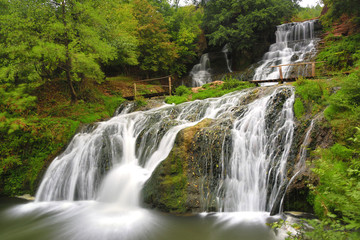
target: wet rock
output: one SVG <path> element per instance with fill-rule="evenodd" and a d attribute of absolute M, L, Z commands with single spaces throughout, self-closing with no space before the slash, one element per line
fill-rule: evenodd
<path fill-rule="evenodd" d="M 310 153 L 319 147 L 322 148 L 328 148 L 334 144 L 332 134 L 331 128 L 321 112 L 318 116 L 305 116 L 303 120 L 299 121 L 296 121 L 294 140 L 287 167 L 288 171 L 287 175 L 289 180 L 298 170 L 297 165 L 300 158 L 300 150 L 304 140 L 307 131 L 310 125 L 312 119 L 316 119 L 307 148 L 306 160 L 309 162 L 316 160 Z M 284 209 L 287 210 L 308 212 L 313 213 L 313 208 L 308 201 L 308 197 L 310 190 L 307 184 L 316 184 L 318 180 L 311 170 L 311 165 L 307 164 L 297 176 L 293 180 L 288 187 L 288 188 L 284 197 Z"/>
<path fill-rule="evenodd" d="M 218 121 L 206 119 L 196 125 L 180 131 L 177 137 L 173 148 L 169 155 L 156 169 L 143 188 L 144 203 L 150 207 L 158 209 L 164 212 L 168 212 L 180 214 L 189 213 L 198 213 L 206 210 L 211 211 L 216 211 L 216 199 L 214 192 L 218 185 L 222 170 L 221 165 L 221 152 L 224 141 L 231 142 L 231 139 L 227 138 L 232 125 L 230 121 Z"/>

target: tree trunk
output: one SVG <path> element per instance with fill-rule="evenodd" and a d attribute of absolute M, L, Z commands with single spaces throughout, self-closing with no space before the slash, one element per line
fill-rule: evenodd
<path fill-rule="evenodd" d="M 66 11 L 66 5 L 65 0 L 63 0 L 61 5 L 62 7 L 63 22 L 65 30 L 64 36 L 66 52 L 66 61 L 65 66 L 66 78 L 70 88 L 71 97 L 71 101 L 72 103 L 76 103 L 77 101 L 77 95 L 73 85 L 73 83 L 71 75 L 72 65 L 70 53 L 69 48 L 69 38 L 67 33 L 68 29 L 67 31 Z"/>

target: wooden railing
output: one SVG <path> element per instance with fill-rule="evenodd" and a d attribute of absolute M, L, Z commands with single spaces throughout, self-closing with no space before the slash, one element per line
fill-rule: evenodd
<path fill-rule="evenodd" d="M 159 85 L 162 87 L 168 87 L 168 91 L 170 96 L 171 96 L 172 88 L 172 76 L 167 76 L 163 77 L 150 79 L 146 79 L 137 81 L 134 82 L 134 97 L 136 100 L 137 94 L 137 83 L 149 82 L 154 81 L 167 79 L 168 81 L 168 85 Z"/>
<path fill-rule="evenodd" d="M 312 73 L 311 77 L 315 77 L 315 70 L 316 66 L 314 66 L 318 63 L 322 63 L 325 61 L 322 61 L 318 62 L 305 62 L 290 64 L 278 65 L 274 66 L 270 66 L 270 68 L 273 68 L 278 67 L 279 69 L 279 74 L 280 76 L 279 83 L 283 83 L 284 79 L 283 76 L 282 67 L 289 66 L 293 66 L 306 65 L 310 65 L 311 63 L 312 67 Z"/>

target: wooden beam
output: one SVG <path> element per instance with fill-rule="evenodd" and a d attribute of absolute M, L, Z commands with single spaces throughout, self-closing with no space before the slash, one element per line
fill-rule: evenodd
<path fill-rule="evenodd" d="M 282 68 L 280 65 L 279 67 L 280 80 L 279 83 L 282 84 L 283 82 L 283 77 Z"/>
<path fill-rule="evenodd" d="M 143 82 L 153 81 L 158 80 L 165 79 L 169 77 L 172 77 L 170 76 L 166 76 L 164 77 L 149 79 L 148 79 L 136 81 L 136 83 Z"/>
<path fill-rule="evenodd" d="M 169 83 L 169 96 L 171 96 L 171 90 L 172 92 L 171 85 L 171 76 L 168 77 Z"/>
<path fill-rule="evenodd" d="M 315 62 L 313 62 L 312 65 L 312 77 L 315 77 Z"/>
<path fill-rule="evenodd" d="M 270 66 L 270 68 L 278 67 L 289 66 L 305 65 L 311 64 L 322 63 L 326 61 L 320 61 L 318 62 L 306 62 L 298 63 L 290 64 L 278 65 L 274 66 Z"/>

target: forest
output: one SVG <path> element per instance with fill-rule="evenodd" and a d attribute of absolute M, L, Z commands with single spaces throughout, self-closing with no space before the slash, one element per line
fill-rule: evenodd
<path fill-rule="evenodd" d="M 34 195 L 47 168 L 53 159 L 62 152 L 77 131 L 88 124 L 109 119 L 120 104 L 126 101 L 124 89 L 131 89 L 134 81 L 171 75 L 177 85 L 188 80 L 189 72 L 204 53 L 221 50 L 227 43 L 231 47 L 233 72 L 244 71 L 259 60 L 275 40 L 274 35 L 277 25 L 319 18 L 324 30 L 316 60 L 320 62 L 315 80 L 300 78 L 292 84 L 295 88 L 294 114 L 297 121 L 303 125 L 308 124 L 311 118 L 320 114 L 324 116 L 323 126 L 331 132 L 330 147 L 312 149 L 306 163 L 311 171 L 306 183 L 305 199 L 310 208 L 305 209 L 315 214 L 321 221 L 310 221 L 315 230 L 288 237 L 292 239 L 358 239 L 360 226 L 360 107 L 360 2 L 349 0 L 322 0 L 322 6 L 302 8 L 297 0 L 221 0 L 193 1 L 185 6 L 179 5 L 179 1 L 153 0 L 0 0 L 0 196 L 11 197 L 26 194 Z M 250 83 L 239 81 L 231 76 L 224 79 L 225 84 L 217 88 L 194 94 L 185 86 L 178 87 L 166 101 L 174 104 L 211 97 L 217 97 L 236 90 L 253 87 Z M 140 97 L 134 100 L 140 106 L 147 105 L 147 99 Z"/>

